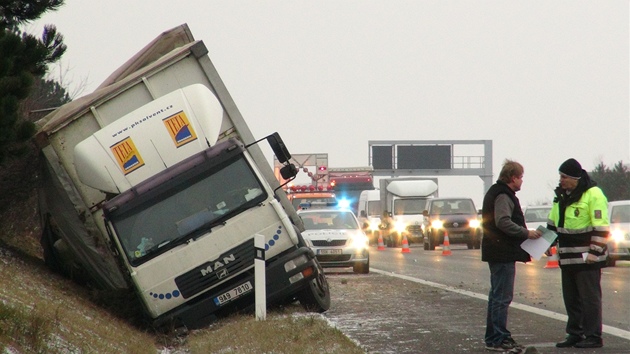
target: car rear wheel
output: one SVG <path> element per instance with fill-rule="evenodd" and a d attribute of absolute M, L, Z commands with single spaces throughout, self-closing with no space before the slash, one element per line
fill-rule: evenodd
<path fill-rule="evenodd" d="M 609 267 L 615 267 L 616 265 L 616 259 L 612 258 L 609 255 L 606 260 L 606 266 Z"/>

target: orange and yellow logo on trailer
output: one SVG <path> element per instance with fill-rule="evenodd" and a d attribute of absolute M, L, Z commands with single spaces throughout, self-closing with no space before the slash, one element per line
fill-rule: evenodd
<path fill-rule="evenodd" d="M 166 127 L 177 148 L 197 139 L 195 132 L 190 123 L 184 111 L 181 111 L 163 120 Z"/>
<path fill-rule="evenodd" d="M 110 147 L 110 148 L 118 163 L 121 169 L 125 175 L 143 166 L 144 162 L 140 154 L 135 145 L 130 137 L 128 137 L 123 140 L 117 143 Z"/>

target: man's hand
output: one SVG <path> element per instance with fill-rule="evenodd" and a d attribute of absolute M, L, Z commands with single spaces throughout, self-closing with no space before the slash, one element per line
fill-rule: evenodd
<path fill-rule="evenodd" d="M 587 264 L 591 264 L 597 262 L 598 258 L 596 255 L 592 254 L 589 253 L 587 256 L 585 261 Z"/>
<path fill-rule="evenodd" d="M 541 237 L 542 235 L 542 233 L 540 231 L 536 230 L 528 230 L 528 239 L 537 239 Z"/>

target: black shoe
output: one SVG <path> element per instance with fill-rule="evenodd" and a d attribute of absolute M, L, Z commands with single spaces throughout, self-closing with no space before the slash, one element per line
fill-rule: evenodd
<path fill-rule="evenodd" d="M 576 344 L 581 342 L 583 339 L 582 337 L 577 335 L 569 334 L 563 342 L 560 342 L 556 343 L 556 347 L 561 348 L 566 348 L 575 346 Z"/>
<path fill-rule="evenodd" d="M 512 337 L 506 337 L 503 342 L 508 344 L 515 348 L 523 349 L 524 347 L 516 342 Z"/>
<path fill-rule="evenodd" d="M 575 344 L 574 347 L 579 348 L 598 348 L 603 347 L 603 341 L 601 337 L 589 336 L 583 340 Z"/>

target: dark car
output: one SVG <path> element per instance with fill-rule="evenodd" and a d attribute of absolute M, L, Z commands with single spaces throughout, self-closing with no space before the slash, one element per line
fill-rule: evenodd
<path fill-rule="evenodd" d="M 481 245 L 481 232 L 479 216 L 472 199 L 468 198 L 436 198 L 427 200 L 427 210 L 425 210 L 425 225 L 424 250 L 435 250 L 435 247 L 443 243 L 445 234 L 448 234 L 449 244 L 466 244 L 469 249 L 479 249 Z"/>

